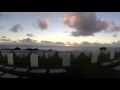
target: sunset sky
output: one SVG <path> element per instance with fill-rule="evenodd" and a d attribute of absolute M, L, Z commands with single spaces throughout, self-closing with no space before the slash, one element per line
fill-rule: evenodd
<path fill-rule="evenodd" d="M 27 44 L 28 45 L 41 45 L 70 46 L 120 46 L 120 12 L 0 12 L 0 44 L 11 45 Z"/>

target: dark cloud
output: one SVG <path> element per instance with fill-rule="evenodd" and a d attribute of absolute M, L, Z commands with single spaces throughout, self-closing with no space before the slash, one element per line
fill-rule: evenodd
<path fill-rule="evenodd" d="M 111 23 L 109 20 L 105 19 L 97 19 L 96 14 L 93 12 L 76 12 L 74 13 L 73 13 L 67 17 L 64 18 L 62 22 L 64 22 L 62 23 L 68 26 L 68 27 L 76 29 L 74 30 L 76 31 L 72 31 L 71 34 L 71 35 L 76 37 L 81 36 L 94 36 L 94 32 L 95 33 L 102 31 L 107 31 L 111 32 L 118 31 L 120 30 L 120 27 L 113 22 Z"/>
<path fill-rule="evenodd" d="M 116 33 L 115 35 L 114 33 L 113 37 L 117 37 Z"/>
<path fill-rule="evenodd" d="M 35 23 L 33 23 L 33 26 L 39 28 L 43 30 L 48 29 L 48 25 L 50 24 L 50 20 L 48 19 L 40 19 Z"/>
<path fill-rule="evenodd" d="M 0 39 L 3 41 L 12 41 L 9 39 Z"/>
<path fill-rule="evenodd" d="M 91 45 L 91 43 L 86 41 L 85 41 L 80 44 L 87 45 Z"/>
<path fill-rule="evenodd" d="M 118 42 L 112 42 L 112 45 L 116 46 L 120 46 L 120 41 L 116 41 Z"/>
<path fill-rule="evenodd" d="M 6 36 L 2 36 L 1 38 L 8 38 Z"/>
<path fill-rule="evenodd" d="M 4 26 L 0 26 L 0 30 L 4 28 Z"/>
<path fill-rule="evenodd" d="M 28 34 L 25 36 L 30 37 L 36 37 L 32 34 Z"/>
<path fill-rule="evenodd" d="M 53 42 L 49 41 L 41 41 L 41 43 L 46 44 L 53 44 Z"/>
<path fill-rule="evenodd" d="M 29 39 L 31 38 L 25 38 L 27 39 L 19 40 L 20 43 L 37 43 L 37 40 Z"/>
<path fill-rule="evenodd" d="M 54 45 L 65 45 L 65 43 L 61 42 L 55 42 Z"/>
<path fill-rule="evenodd" d="M 23 29 L 23 27 L 19 24 L 14 25 L 11 29 L 10 27 L 10 31 L 16 32 L 24 30 Z"/>

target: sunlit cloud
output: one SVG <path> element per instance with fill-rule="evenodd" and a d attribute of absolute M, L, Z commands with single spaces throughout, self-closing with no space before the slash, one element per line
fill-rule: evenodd
<path fill-rule="evenodd" d="M 42 30 L 48 29 L 48 25 L 50 24 L 50 20 L 48 19 L 39 19 L 39 21 L 38 19 L 36 23 L 33 23 L 33 26 L 36 28 L 38 28 Z"/>
<path fill-rule="evenodd" d="M 76 30 L 71 32 L 71 36 L 76 36 L 74 37 L 83 36 L 94 36 L 94 34 L 99 32 L 102 31 L 108 31 L 106 32 L 110 31 L 108 32 L 120 31 L 120 27 L 113 22 L 108 20 L 109 19 L 97 19 L 96 14 L 93 12 L 76 12 L 71 14 L 67 17 L 63 18 L 62 22 L 63 24 L 69 26 L 67 27 L 73 28 Z"/>

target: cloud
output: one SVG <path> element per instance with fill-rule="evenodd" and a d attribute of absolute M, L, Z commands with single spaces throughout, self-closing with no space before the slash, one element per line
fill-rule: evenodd
<path fill-rule="evenodd" d="M 62 42 L 55 42 L 54 45 L 60 45 L 64 46 L 66 44 Z"/>
<path fill-rule="evenodd" d="M 42 30 L 48 29 L 48 25 L 50 24 L 50 20 L 48 19 L 39 19 L 39 21 L 38 19 L 36 23 L 33 23 L 33 25 L 36 29 L 36 27 Z"/>
<path fill-rule="evenodd" d="M 117 37 L 116 33 L 115 35 L 114 33 L 113 37 Z"/>
<path fill-rule="evenodd" d="M 4 26 L 0 26 L 0 30 L 4 28 Z"/>
<path fill-rule="evenodd" d="M 27 38 L 25 39 L 19 40 L 20 43 L 37 43 L 37 40 L 29 39 L 31 38 Z"/>
<path fill-rule="evenodd" d="M 1 38 L 8 38 L 6 36 L 2 36 Z"/>
<path fill-rule="evenodd" d="M 53 44 L 53 42 L 49 41 L 41 41 L 41 43 L 46 44 Z"/>
<path fill-rule="evenodd" d="M 58 46 L 56 45 L 61 46 L 62 44 L 62 46 L 66 44 L 62 42 L 58 42 L 46 41 L 41 41 L 41 44 L 45 45 L 49 45 Z"/>
<path fill-rule="evenodd" d="M 12 41 L 9 39 L 0 39 L 3 41 Z"/>
<path fill-rule="evenodd" d="M 23 27 L 19 24 L 14 25 L 11 29 L 10 27 L 10 31 L 16 32 L 24 30 L 23 29 Z"/>
<path fill-rule="evenodd" d="M 86 41 L 85 41 L 80 44 L 84 45 L 91 45 L 91 43 Z"/>
<path fill-rule="evenodd" d="M 97 19 L 96 14 L 93 12 L 75 12 L 69 15 L 69 16 L 64 18 L 62 21 L 63 24 L 71 28 L 74 28 L 75 30 L 76 31 L 72 31 L 71 34 L 71 35 L 76 37 L 81 36 L 94 36 L 94 34 L 99 32 L 101 31 L 105 31 L 110 32 L 119 31 L 120 29 L 120 27 L 113 22 L 106 19 Z"/>
<path fill-rule="evenodd" d="M 30 37 L 36 37 L 32 34 L 28 34 L 25 36 Z"/>
<path fill-rule="evenodd" d="M 120 46 L 120 40 L 116 42 L 112 42 L 112 45 L 116 46 Z"/>
<path fill-rule="evenodd" d="M 120 26 L 119 26 L 113 22 L 111 22 L 110 29 L 111 32 L 120 31 Z"/>
<path fill-rule="evenodd" d="M 78 46 L 80 44 L 75 42 L 71 45 L 74 46 Z"/>
<path fill-rule="evenodd" d="M 71 43 L 69 42 L 66 43 L 69 45 L 71 45 Z"/>

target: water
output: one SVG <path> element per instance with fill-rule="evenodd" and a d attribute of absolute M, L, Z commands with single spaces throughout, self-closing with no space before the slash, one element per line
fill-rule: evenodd
<path fill-rule="evenodd" d="M 100 47 L 90 47 L 76 46 L 45 46 L 31 45 L 0 45 L 0 49 L 6 48 L 10 48 L 14 49 L 14 48 L 18 47 L 22 49 L 32 48 L 33 49 L 38 48 L 36 49 L 45 50 L 49 50 L 49 49 L 61 51 L 72 51 L 85 50 L 93 50 L 91 51 L 95 50 L 99 50 Z M 107 49 L 114 49 L 118 47 L 116 47 L 107 47 Z"/>

